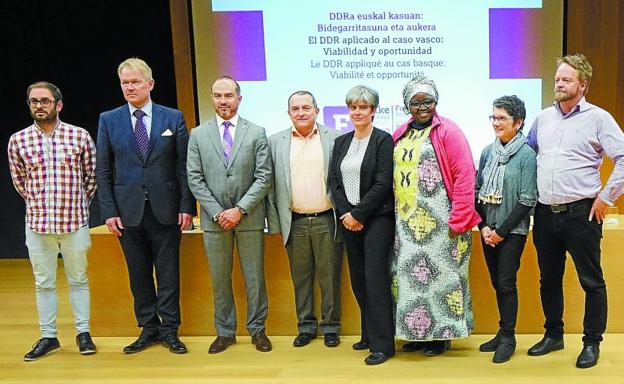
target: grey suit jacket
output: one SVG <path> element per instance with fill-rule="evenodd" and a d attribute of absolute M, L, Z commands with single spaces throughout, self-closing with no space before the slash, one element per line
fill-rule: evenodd
<path fill-rule="evenodd" d="M 291 207 L 292 199 L 292 194 L 290 172 L 290 153 L 292 134 L 292 127 L 270 136 L 269 141 L 272 162 L 274 169 L 272 186 L 267 197 L 267 217 L 269 233 L 273 234 L 281 232 L 284 244 L 285 245 L 289 237 L 292 217 Z M 332 201 L 330 193 L 328 175 L 328 169 L 331 162 L 331 156 L 333 149 L 335 137 L 340 136 L 340 132 L 317 123 L 323 149 L 325 176 L 325 182 L 327 186 L 327 192 L 328 198 Z"/>
<path fill-rule="evenodd" d="M 206 231 L 224 231 L 222 227 L 213 221 L 213 217 L 225 209 L 231 208 L 237 205 L 243 208 L 247 213 L 235 229 L 240 230 L 256 230 L 264 228 L 265 216 L 264 198 L 270 187 L 272 169 L 267 138 L 264 129 L 243 118 L 239 118 L 231 154 L 227 163 L 223 153 L 223 146 L 215 118 L 191 130 L 188 148 L 187 173 L 189 188 L 201 205 L 201 228 Z"/>

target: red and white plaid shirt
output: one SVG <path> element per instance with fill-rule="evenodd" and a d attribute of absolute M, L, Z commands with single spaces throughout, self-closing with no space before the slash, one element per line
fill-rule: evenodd
<path fill-rule="evenodd" d="M 71 233 L 88 224 L 88 206 L 96 190 L 95 171 L 96 156 L 94 143 L 88 132 L 82 128 L 67 124 L 59 121 L 52 134 L 48 137 L 41 128 L 34 124 L 12 135 L 9 142 L 8 151 L 10 170 L 15 188 L 24 199 L 26 204 L 26 222 L 29 228 L 38 233 Z"/>

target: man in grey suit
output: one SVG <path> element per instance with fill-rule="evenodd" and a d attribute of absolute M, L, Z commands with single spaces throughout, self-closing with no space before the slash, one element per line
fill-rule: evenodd
<path fill-rule="evenodd" d="M 305 346 L 316 337 L 319 326 L 324 336 L 324 344 L 329 347 L 339 346 L 340 318 L 340 282 L 342 258 L 342 244 L 336 241 L 336 223 L 328 186 L 328 168 L 335 138 L 341 134 L 337 131 L 316 123 L 318 108 L 314 97 L 309 91 L 297 91 L 288 98 L 288 113 L 292 122 L 292 127 L 271 136 L 269 140 L 274 171 L 273 184 L 268 196 L 267 214 L 270 233 L 281 233 L 288 255 L 295 294 L 298 334 L 293 343 L 295 347 Z M 321 320 L 319 324 L 314 312 L 314 286 L 315 274 L 318 278 L 321 294 Z"/>
<path fill-rule="evenodd" d="M 204 245 L 211 273 L 213 291 L 215 327 L 218 335 L 209 348 L 209 353 L 223 352 L 228 346 L 236 342 L 236 312 L 231 281 L 234 241 L 237 247 L 247 293 L 247 329 L 258 351 L 267 352 L 273 348 L 265 332 L 265 323 L 268 307 L 264 273 L 264 236 L 265 210 L 263 202 L 270 185 L 271 165 L 268 144 L 264 129 L 238 116 L 237 110 L 242 98 L 239 85 L 234 79 L 224 76 L 212 83 L 212 100 L 217 116 L 192 130 L 189 141 L 187 164 L 189 187 L 201 205 L 201 226 L 204 232 Z"/>

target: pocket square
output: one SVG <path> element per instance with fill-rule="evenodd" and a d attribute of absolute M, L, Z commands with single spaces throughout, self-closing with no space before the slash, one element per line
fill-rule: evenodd
<path fill-rule="evenodd" d="M 173 134 L 171 130 L 169 129 L 168 129 L 164 131 L 161 136 L 172 136 Z"/>

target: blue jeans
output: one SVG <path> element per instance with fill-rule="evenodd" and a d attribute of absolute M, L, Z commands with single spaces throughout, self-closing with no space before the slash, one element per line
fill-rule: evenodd
<path fill-rule="evenodd" d="M 57 334 L 56 318 L 57 314 L 56 275 L 58 253 L 62 254 L 65 272 L 70 289 L 70 300 L 74 314 L 77 333 L 89 332 L 90 306 L 90 297 L 87 273 L 87 253 L 91 246 L 91 242 L 88 227 L 86 226 L 72 233 L 58 234 L 40 234 L 26 227 L 26 243 L 35 279 L 36 297 L 41 336 L 45 338 L 54 338 Z"/>

